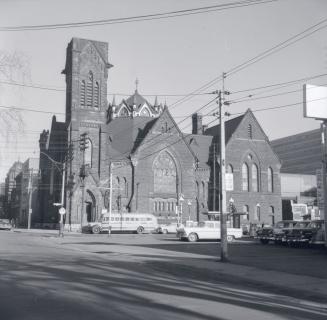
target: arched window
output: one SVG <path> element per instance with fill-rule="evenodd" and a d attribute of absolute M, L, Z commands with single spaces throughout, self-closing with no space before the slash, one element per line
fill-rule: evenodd
<path fill-rule="evenodd" d="M 85 149 L 85 155 L 84 153 L 85 159 L 85 165 L 89 167 L 90 169 L 92 166 L 92 160 L 93 146 L 92 141 L 89 139 L 87 139 L 87 144 L 88 148 Z"/>
<path fill-rule="evenodd" d="M 252 191 L 255 192 L 259 192 L 259 179 L 258 168 L 256 164 L 252 164 Z"/>
<path fill-rule="evenodd" d="M 274 190 L 273 175 L 273 171 L 271 167 L 269 167 L 268 170 L 268 192 L 273 192 Z"/>
<path fill-rule="evenodd" d="M 87 107 L 92 107 L 93 103 L 93 75 L 91 71 L 90 70 L 88 77 L 86 92 L 86 99 Z"/>
<path fill-rule="evenodd" d="M 154 192 L 159 193 L 172 194 L 176 194 L 177 178 L 177 171 L 175 163 L 172 157 L 167 151 L 163 151 L 156 157 L 153 163 L 154 183 Z"/>
<path fill-rule="evenodd" d="M 95 82 L 94 93 L 94 107 L 98 107 L 97 108 L 99 107 L 100 96 L 100 92 L 99 83 L 97 82 Z"/>
<path fill-rule="evenodd" d="M 86 88 L 85 84 L 85 80 L 83 80 L 81 81 L 80 94 L 80 105 L 84 107 L 85 105 L 85 95 L 86 97 L 85 88 Z"/>
<path fill-rule="evenodd" d="M 205 184 L 206 183 L 202 182 L 202 196 L 204 200 L 205 198 Z"/>
<path fill-rule="evenodd" d="M 128 197 L 128 183 L 126 178 L 124 176 L 123 180 L 124 186 L 124 190 L 123 194 L 127 197 Z"/>
<path fill-rule="evenodd" d="M 248 126 L 248 137 L 249 139 L 253 139 L 252 125 L 250 123 Z"/>
<path fill-rule="evenodd" d="M 199 192 L 200 192 L 199 188 L 199 184 L 200 183 L 196 182 L 196 195 L 199 200 Z"/>
<path fill-rule="evenodd" d="M 255 217 L 254 215 L 255 220 L 256 220 L 260 221 L 261 215 L 260 209 L 260 205 L 258 203 L 255 208 Z"/>
<path fill-rule="evenodd" d="M 271 224 L 274 225 L 275 223 L 275 219 L 274 212 L 275 214 L 274 210 L 275 211 L 273 206 L 269 206 L 269 215 L 271 219 Z"/>
<path fill-rule="evenodd" d="M 243 211 L 245 214 L 243 216 L 243 220 L 249 220 L 249 207 L 248 205 L 244 205 L 243 207 Z"/>
<path fill-rule="evenodd" d="M 243 163 L 242 168 L 242 190 L 245 191 L 249 191 L 249 169 L 247 164 L 245 163 Z"/>

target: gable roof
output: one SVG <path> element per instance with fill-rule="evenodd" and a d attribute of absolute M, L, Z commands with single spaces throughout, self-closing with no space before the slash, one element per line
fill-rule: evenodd
<path fill-rule="evenodd" d="M 246 114 L 246 113 L 242 115 L 232 119 L 225 121 L 225 143 L 227 144 L 229 140 L 238 127 L 239 125 L 242 121 Z M 204 135 L 208 135 L 212 136 L 217 137 L 217 138 L 219 142 L 220 132 L 220 124 L 219 124 L 205 130 Z"/>
<path fill-rule="evenodd" d="M 150 129 L 157 120 L 157 118 L 141 117 L 130 118 L 128 117 L 123 117 L 119 118 L 116 118 L 109 122 L 106 132 L 107 132 L 109 141 L 109 148 L 110 156 L 117 158 L 123 159 L 127 158 L 134 152 L 137 147 L 142 141 Z"/>
<path fill-rule="evenodd" d="M 183 136 L 195 154 L 199 162 L 199 166 L 201 167 L 207 164 L 209 160 L 210 152 L 209 152 L 211 144 L 212 144 L 213 137 L 208 135 L 186 134 Z"/>
<path fill-rule="evenodd" d="M 178 133 L 178 136 L 181 138 L 175 142 L 177 142 L 182 140 L 185 144 L 194 158 L 194 159 L 198 160 L 197 156 L 196 155 L 190 146 L 185 139 L 184 135 L 183 134 L 180 130 L 177 124 L 174 120 L 169 111 L 167 106 L 165 106 L 163 111 L 161 114 L 151 126 L 152 128 L 155 123 L 155 122 L 164 117 L 164 115 L 167 115 L 169 119 L 170 119 Z M 135 153 L 142 144 L 142 142 L 144 141 L 140 140 L 140 144 L 135 149 L 133 152 Z M 147 129 L 150 130 L 150 129 L 151 128 Z"/>

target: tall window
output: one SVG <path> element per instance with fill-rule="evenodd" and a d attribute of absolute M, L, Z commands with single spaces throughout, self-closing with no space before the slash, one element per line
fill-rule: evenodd
<path fill-rule="evenodd" d="M 274 207 L 273 206 L 269 206 L 269 215 L 271 219 L 271 224 L 274 225 L 275 221 L 274 211 Z"/>
<path fill-rule="evenodd" d="M 88 77 L 86 92 L 86 97 L 87 107 L 92 107 L 93 103 L 93 75 L 91 71 L 90 70 Z"/>
<path fill-rule="evenodd" d="M 257 192 L 259 192 L 259 179 L 258 168 L 256 164 L 252 164 L 252 191 Z"/>
<path fill-rule="evenodd" d="M 269 167 L 268 170 L 268 192 L 273 192 L 273 186 L 274 188 L 273 181 L 273 171 L 271 167 Z"/>
<path fill-rule="evenodd" d="M 99 83 L 97 82 L 95 82 L 94 93 L 94 107 L 98 107 L 97 108 L 99 107 L 99 96 L 100 92 Z"/>
<path fill-rule="evenodd" d="M 202 182 L 202 196 L 204 200 L 205 198 L 205 184 L 206 183 Z"/>
<path fill-rule="evenodd" d="M 85 88 L 86 88 L 85 84 L 85 80 L 83 80 L 81 81 L 80 94 L 80 102 L 81 106 L 85 106 Z"/>
<path fill-rule="evenodd" d="M 248 205 L 244 205 L 243 207 L 243 211 L 245 214 L 243 216 L 243 220 L 249 220 L 249 207 Z"/>
<path fill-rule="evenodd" d="M 243 163 L 242 168 L 242 190 L 245 191 L 249 191 L 249 169 L 247 164 L 245 163 Z"/>
<path fill-rule="evenodd" d="M 257 204 L 255 208 L 255 220 L 261 221 L 260 220 L 260 205 Z"/>

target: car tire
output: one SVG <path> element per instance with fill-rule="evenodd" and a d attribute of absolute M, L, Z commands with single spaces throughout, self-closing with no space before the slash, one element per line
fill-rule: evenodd
<path fill-rule="evenodd" d="M 269 243 L 269 240 L 267 239 L 260 239 L 261 244 L 264 244 L 265 245 Z"/>
<path fill-rule="evenodd" d="M 141 226 L 139 226 L 136 231 L 137 234 L 142 234 L 144 230 L 145 229 Z"/>
<path fill-rule="evenodd" d="M 188 241 L 190 242 L 194 242 L 198 241 L 198 237 L 196 233 L 190 233 L 188 237 Z"/>
<path fill-rule="evenodd" d="M 164 234 L 168 234 L 168 230 L 167 229 L 163 229 L 162 232 Z"/>
<path fill-rule="evenodd" d="M 92 227 L 92 233 L 95 234 L 99 234 L 101 230 L 99 226 L 97 225 L 96 225 Z"/>
<path fill-rule="evenodd" d="M 234 241 L 234 237 L 231 235 L 227 235 L 227 242 L 230 243 Z"/>

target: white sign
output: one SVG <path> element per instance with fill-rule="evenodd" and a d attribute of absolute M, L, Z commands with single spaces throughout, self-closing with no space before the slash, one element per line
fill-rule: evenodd
<path fill-rule="evenodd" d="M 233 179 L 233 173 L 226 173 L 225 175 L 225 179 L 226 191 L 232 191 L 234 190 Z"/>
<path fill-rule="evenodd" d="M 303 89 L 304 117 L 310 118 L 321 119 L 327 119 L 327 87 L 304 84 Z"/>
<path fill-rule="evenodd" d="M 298 221 L 299 221 L 303 220 L 303 216 L 307 215 L 308 213 L 308 209 L 306 204 L 292 204 L 293 220 Z"/>
<path fill-rule="evenodd" d="M 66 212 L 65 208 L 63 207 L 62 206 L 59 210 L 59 214 L 62 215 L 64 215 Z"/>

